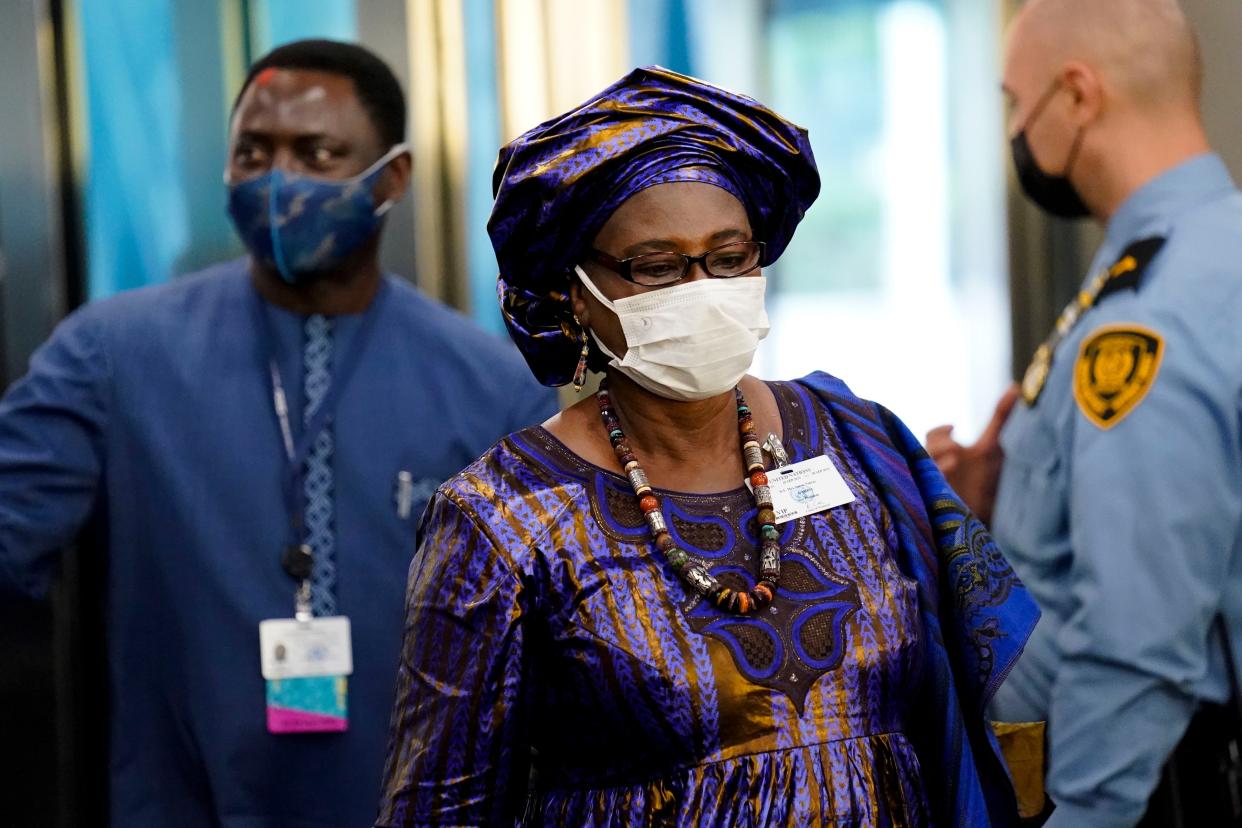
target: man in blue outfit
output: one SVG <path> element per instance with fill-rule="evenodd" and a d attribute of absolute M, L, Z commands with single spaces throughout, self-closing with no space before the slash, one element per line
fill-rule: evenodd
<path fill-rule="evenodd" d="M 1005 89 L 1010 101 L 1014 156 L 1023 188 L 1036 203 L 1059 217 L 1093 216 L 1107 227 L 1087 281 L 1027 370 L 1013 414 L 1001 430 L 1013 396 L 1003 401 L 993 425 L 978 444 L 962 448 L 942 428 L 928 435 L 928 448 L 956 487 L 991 524 L 1002 549 L 1041 605 L 1044 614 L 1019 663 L 997 697 L 997 713 L 1011 721 L 1048 720 L 1050 730 L 1048 788 L 1056 807 L 1048 826 L 1135 826 L 1190 722 L 1229 695 L 1229 677 L 1217 615 L 1223 615 L 1235 647 L 1242 639 L 1242 194 L 1206 141 L 1199 110 L 1201 65 L 1195 37 L 1175 0 L 1031 0 L 1015 22 L 1006 58 Z M 1218 810 L 1205 810 L 1179 824 L 1236 824 Z M 1179 784 L 1214 785 L 1215 766 Z M 1169 824 L 1151 812 L 1148 824 Z"/>
<path fill-rule="evenodd" d="M 57 554 L 93 515 L 103 517 L 109 543 L 106 615 L 110 680 L 111 824 L 131 828 L 360 826 L 373 821 L 402 629 L 404 583 L 420 512 L 431 491 L 504 434 L 550 416 L 555 399 L 533 383 L 516 352 L 396 278 L 380 274 L 377 254 L 383 214 L 406 190 L 412 162 L 404 141 L 405 103 L 397 80 L 377 57 L 354 45 L 306 40 L 277 49 L 254 65 L 234 109 L 227 172 L 230 212 L 251 256 L 160 287 L 130 293 L 83 308 L 64 321 L 0 404 L 0 587 L 42 596 L 53 576 Z M 260 672 L 260 623 L 275 620 L 275 638 Z"/>

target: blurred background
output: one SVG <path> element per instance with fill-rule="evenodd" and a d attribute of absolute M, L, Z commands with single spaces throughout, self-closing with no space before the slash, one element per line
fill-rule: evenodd
<path fill-rule="evenodd" d="M 821 369 L 844 377 L 859 394 L 881 400 L 919 432 L 950 421 L 969 439 L 986 423 L 996 398 L 1024 363 L 1082 277 L 1097 231 L 1044 218 L 1014 194 L 999 88 L 1004 25 L 1017 0 L 0 0 L 0 372 L 11 383 L 60 317 L 79 304 L 168 279 L 242 252 L 225 214 L 223 175 L 228 114 L 248 63 L 280 43 L 309 36 L 360 41 L 388 60 L 407 87 L 415 162 L 415 191 L 390 216 L 384 251 L 386 265 L 501 335 L 494 295 L 495 261 L 485 232 L 497 147 L 547 117 L 584 100 L 637 65 L 660 64 L 750 94 L 809 129 L 824 190 L 784 257 L 770 270 L 772 334 L 761 350 L 756 373 L 782 379 Z M 90 586 L 103 574 L 97 559 L 68 556 L 65 576 L 52 605 L 0 605 L 0 812 L 22 824 L 93 825 L 103 790 L 103 675 Z M 1242 74 L 1242 2 L 1184 0 L 1204 42 L 1209 132 L 1236 174 L 1242 171 L 1242 110 L 1232 80 Z"/>

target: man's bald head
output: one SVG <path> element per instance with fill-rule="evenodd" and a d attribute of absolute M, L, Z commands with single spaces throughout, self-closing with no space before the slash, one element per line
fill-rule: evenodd
<path fill-rule="evenodd" d="M 1046 209 L 1059 214 L 1077 213 L 1084 205 L 1097 219 L 1108 220 L 1125 200 L 1146 183 L 1192 157 L 1211 152 L 1200 111 L 1202 67 L 1197 40 L 1177 0 L 1027 0 L 1011 29 L 1004 68 L 1004 87 L 1010 107 L 1008 125 L 1019 175 L 1028 194 Z M 1066 197 L 1066 186 L 1078 203 Z"/>
<path fill-rule="evenodd" d="M 1102 80 L 1126 101 L 1144 109 L 1198 108 L 1202 84 L 1202 63 L 1196 36 L 1177 0 L 1028 0 L 1012 26 L 1009 61 L 1026 63 L 1026 70 L 1054 79 L 1067 63 L 1077 61 L 1101 73 Z"/>

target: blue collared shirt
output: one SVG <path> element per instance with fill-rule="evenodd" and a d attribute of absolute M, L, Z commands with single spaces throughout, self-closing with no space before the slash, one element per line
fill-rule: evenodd
<path fill-rule="evenodd" d="M 1023 657 L 998 696 L 998 712 L 1006 719 L 1048 719 L 1050 730 L 1049 792 L 1058 806 L 1051 826 L 1130 826 L 1135 823 L 1200 699 L 1223 700 L 1227 686 L 1220 642 L 1209 633 L 1213 616 L 1224 609 L 1236 647 L 1242 640 L 1242 338 L 1242 198 L 1219 157 L 1204 154 L 1160 175 L 1129 198 L 1112 219 L 1092 270 L 1110 266 L 1135 240 L 1158 235 L 1168 238 L 1136 288 L 1112 293 L 1087 312 L 1058 348 L 1043 394 L 1033 408 L 1020 403 L 1001 436 L 1006 455 L 995 512 L 994 535 L 1044 612 Z M 1154 332 L 1163 342 L 1163 358 L 1145 395 L 1122 417 L 1098 426 L 1074 397 L 1075 371 L 1083 344 L 1111 326 Z"/>
<path fill-rule="evenodd" d="M 279 563 L 290 530 L 280 484 L 285 454 L 272 400 L 265 346 L 253 311 L 258 300 L 243 262 L 232 262 L 198 275 L 87 306 L 67 318 L 32 360 L 30 372 L 0 400 L 0 586 L 38 596 L 46 591 L 59 549 L 72 541 L 92 512 L 105 517 L 108 541 L 107 630 L 111 701 L 111 824 L 128 828 L 316 828 L 369 825 L 375 816 L 404 617 L 403 592 L 422 507 L 436 488 L 507 432 L 541 421 L 555 411 L 555 395 L 535 383 L 515 350 L 391 276 L 369 323 L 375 326 L 333 417 L 338 611 L 352 619 L 354 670 L 348 684 L 348 733 L 278 736 L 266 733 L 264 683 L 259 671 L 258 624 L 262 619 L 292 617 L 294 585 Z M 302 317 L 262 305 L 273 324 L 275 349 L 297 423 L 301 423 Z M 341 316 L 336 326 L 337 360 L 350 348 L 363 321 L 361 316 Z M 403 517 L 396 504 L 397 475 L 409 472 L 416 501 Z"/>

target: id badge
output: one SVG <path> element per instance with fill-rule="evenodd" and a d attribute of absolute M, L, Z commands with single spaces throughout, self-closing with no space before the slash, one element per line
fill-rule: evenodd
<path fill-rule="evenodd" d="M 274 734 L 340 732 L 348 729 L 347 702 L 347 677 L 353 671 L 350 623 L 348 617 L 327 617 L 301 621 L 290 619 L 270 619 L 260 623 L 261 670 L 266 682 L 266 714 L 268 731 Z"/>
<path fill-rule="evenodd" d="M 855 497 L 848 485 L 829 457 L 820 455 L 804 461 L 780 467 L 767 472 L 777 525 L 853 502 Z"/>

